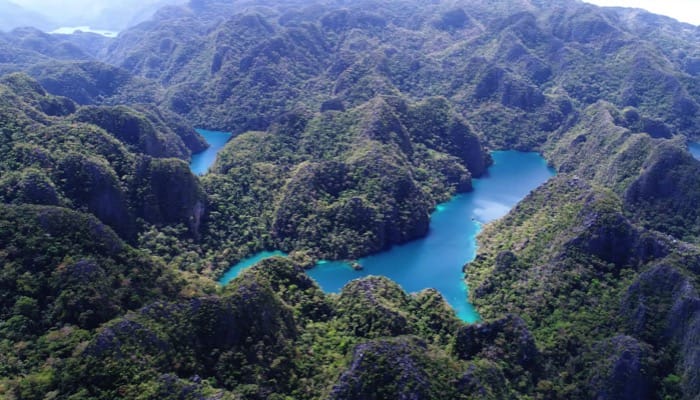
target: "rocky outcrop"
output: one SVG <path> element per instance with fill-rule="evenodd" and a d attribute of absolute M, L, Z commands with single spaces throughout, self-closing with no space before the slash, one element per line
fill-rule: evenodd
<path fill-rule="evenodd" d="M 206 199 L 198 179 L 194 176 L 185 162 L 177 159 L 158 159 L 145 157 L 140 160 L 131 184 L 135 188 L 131 193 L 131 200 L 138 216 L 153 224 L 175 224 L 182 223 L 189 227 L 192 234 L 198 235 L 202 219 L 206 211 Z"/>
<path fill-rule="evenodd" d="M 176 286 L 164 272 L 162 264 L 156 262 L 126 245 L 112 229 L 93 216 L 58 207 L 22 205 L 18 206 L 0 205 L 0 225 L 4 226 L 0 231 L 0 262 L 7 267 L 0 282 L 5 294 L 0 301 L 0 314 L 4 320 L 15 318 L 20 322 L 26 318 L 26 327 L 18 330 L 17 334 L 41 334 L 54 327 L 72 326 L 81 329 L 91 330 L 129 309 L 137 308 L 159 296 L 173 295 Z M 23 286 L 27 277 L 31 277 L 31 289 Z M 160 283 L 157 288 L 152 285 L 157 279 Z"/>
<path fill-rule="evenodd" d="M 469 124 L 456 115 L 447 99 L 440 97 L 432 97 L 407 109 L 406 125 L 413 141 L 423 144 L 432 149 L 457 157 L 473 176 L 478 178 L 483 175 L 491 162 L 490 157 L 486 152 L 479 138 Z"/>
<path fill-rule="evenodd" d="M 156 157 L 174 157 L 189 160 L 190 152 L 180 137 L 164 125 L 160 125 L 161 131 L 156 130 L 156 126 L 145 115 L 123 106 L 115 107 L 105 107 L 87 106 L 79 109 L 74 117 L 76 121 L 93 124 L 101 127 L 128 146 L 132 151 Z"/>
<path fill-rule="evenodd" d="M 398 339 L 380 340 L 372 341 L 356 346 L 350 364 L 333 388 L 329 397 L 335 400 L 357 400 L 362 399 L 373 400 L 387 399 L 410 400 L 416 400 L 440 398 L 453 398 L 454 390 L 445 383 L 432 379 L 434 375 L 439 374 L 441 369 L 428 354 L 429 348 L 425 342 L 413 337 L 403 337 Z"/>
<path fill-rule="evenodd" d="M 512 398 L 507 379 L 504 375 L 501 367 L 496 362 L 488 360 L 478 360 L 470 363 L 467 370 L 457 382 L 456 386 L 459 392 L 476 400 L 507 400 Z"/>
<path fill-rule="evenodd" d="M 642 274 L 627 290 L 621 304 L 621 313 L 628 325 L 630 332 L 656 346 L 663 346 L 677 349 L 679 361 L 675 368 L 678 375 L 683 377 L 682 386 L 685 398 L 693 398 L 700 394 L 700 350 L 698 346 L 700 334 L 700 301 L 697 290 L 691 280 L 684 275 L 678 268 L 661 262 Z M 685 260 L 691 264 L 698 262 L 689 258 Z"/>
<path fill-rule="evenodd" d="M 671 310 L 684 308 L 680 304 L 688 299 L 696 296 L 693 286 L 683 274 L 675 268 L 665 263 L 661 263 L 642 273 L 628 289 L 621 303 L 621 314 L 625 317 L 630 331 L 636 336 L 653 343 L 667 341 L 672 337 L 674 331 L 680 330 L 680 326 L 675 326 L 673 330 L 668 329 L 672 319 L 677 320 L 676 316 L 671 317 Z"/>
<path fill-rule="evenodd" d="M 700 394 L 700 298 L 697 295 L 687 298 L 675 304 L 671 312 L 671 319 L 669 325 L 669 334 L 673 335 L 680 349 L 679 352 L 681 355 L 679 364 L 677 367 L 683 377 L 682 387 L 685 398 L 697 398 Z"/>
<path fill-rule="evenodd" d="M 315 281 L 305 273 L 305 269 L 287 258 L 273 257 L 260 262 L 248 270 L 244 272 L 245 275 L 249 274 L 254 276 L 256 280 L 270 286 L 277 296 L 287 305 L 298 311 L 295 317 L 315 321 L 326 321 L 335 314 L 333 307 Z"/>
<path fill-rule="evenodd" d="M 503 106 L 522 109 L 528 111 L 532 111 L 545 105 L 546 98 L 536 86 L 530 84 L 516 76 L 510 74 L 503 69 L 497 67 L 486 70 L 480 77 L 475 90 L 475 98 L 480 101 L 494 100 L 498 100 Z"/>
<path fill-rule="evenodd" d="M 461 328 L 457 334 L 455 350 L 462 358 L 485 358 L 496 362 L 507 358 L 509 366 L 517 365 L 531 373 L 532 380 L 539 388 L 548 390 L 561 368 L 587 372 L 574 379 L 581 380 L 573 397 L 612 399 L 649 398 L 660 392 L 675 393 L 674 388 L 689 372 L 679 365 L 673 366 L 657 362 L 660 352 L 675 354 L 681 340 L 687 340 L 684 332 L 692 326 L 693 312 L 683 314 L 680 302 L 686 302 L 688 280 L 676 265 L 697 265 L 697 250 L 660 233 L 647 230 L 634 223 L 620 198 L 613 193 L 578 178 L 561 174 L 529 196 L 506 217 L 481 236 L 481 255 L 466 268 L 469 279 L 484 279 L 480 285 L 474 285 L 473 298 L 482 316 L 490 317 L 518 313 L 527 321 L 539 343 L 544 343 L 542 353 L 533 353 L 556 364 L 563 360 L 560 367 L 534 362 L 534 367 L 522 367 L 517 335 L 501 339 L 493 339 L 498 330 L 486 324 L 481 333 L 478 325 Z M 625 287 L 619 284 L 622 277 L 638 275 L 638 279 L 623 296 L 621 312 L 625 322 L 619 324 L 618 299 Z M 684 314 L 683 321 L 669 334 L 670 309 L 680 307 L 672 315 Z M 582 320 L 604 318 L 611 326 L 603 328 L 592 322 L 589 326 Z M 503 375 L 509 380 L 519 377 L 518 370 L 503 368 Z M 683 349 L 693 356 L 679 356 L 679 360 L 693 360 L 695 352 L 690 348 Z M 508 352 L 490 343 L 509 343 Z M 660 383 L 666 376 L 671 376 L 668 382 Z"/>
<path fill-rule="evenodd" d="M 651 260 L 663 258 L 671 251 L 668 240 L 659 235 L 641 230 L 635 227 L 623 213 L 617 210 L 602 210 L 597 207 L 590 207 L 585 204 L 579 216 L 581 222 L 576 228 L 578 235 L 567 244 L 567 251 L 577 250 L 593 255 L 606 262 L 612 263 L 618 267 L 629 265 L 641 265 Z M 592 195 L 588 200 L 592 204 L 598 200 Z"/>
<path fill-rule="evenodd" d="M 346 327 L 353 335 L 361 337 L 374 338 L 407 334 L 411 332 L 409 309 L 410 299 L 397 284 L 384 277 L 370 277 L 364 279 L 352 281 L 344 287 L 338 300 L 336 306 L 339 313 L 346 322 Z"/>
<path fill-rule="evenodd" d="M 469 27 L 475 23 L 471 19 L 462 8 L 456 8 L 442 13 L 439 19 L 433 22 L 433 26 L 437 29 L 448 31 L 453 31 Z"/>
<path fill-rule="evenodd" d="M 273 233 L 285 249 L 307 247 L 317 248 L 320 254 L 328 258 L 354 258 L 426 235 L 429 223 L 429 200 L 413 178 L 408 165 L 402 160 L 387 152 L 385 148 L 370 149 L 351 163 L 326 162 L 320 163 L 306 163 L 297 168 L 292 178 L 285 187 L 273 224 Z M 341 242 L 342 246 L 332 244 Z"/>
<path fill-rule="evenodd" d="M 69 98 L 80 105 L 93 105 L 105 103 L 111 104 L 118 103 L 155 103 L 156 88 L 154 84 L 135 77 L 125 70 L 106 64 L 93 61 L 82 61 L 84 62 L 60 63 L 50 63 L 39 66 L 33 65 L 27 70 L 28 74 L 37 80 L 49 93 Z"/>
<path fill-rule="evenodd" d="M 168 140 L 174 142 L 177 146 L 177 141 L 173 139 L 170 132 L 179 137 L 187 148 L 192 154 L 204 151 L 209 146 L 205 139 L 181 116 L 172 111 L 150 104 L 137 104 L 128 106 L 143 114 L 153 125 L 157 131 L 165 134 Z"/>
<path fill-rule="evenodd" d="M 625 204 L 628 208 L 637 210 L 637 216 L 646 226 L 677 237 L 682 239 L 700 236 L 696 222 L 700 215 L 700 211 L 692 205 L 700 201 L 700 169 L 700 165 L 679 143 L 665 143 L 656 148 L 654 152 L 644 163 L 642 172 L 636 180 L 629 186 L 624 195 Z"/>
<path fill-rule="evenodd" d="M 211 377 L 217 380 L 221 386 L 231 390 L 243 385 L 261 385 L 256 398 L 264 398 L 270 390 L 278 391 L 283 390 L 289 379 L 292 367 L 289 363 L 295 353 L 292 345 L 298 334 L 297 326 L 292 311 L 278 296 L 263 276 L 255 273 L 247 273 L 229 286 L 223 295 L 200 297 L 180 302 L 156 302 L 144 307 L 138 312 L 112 322 L 101 329 L 82 354 L 83 360 L 97 370 L 114 369 L 124 371 L 132 365 L 140 365 L 152 374 L 154 368 L 172 368 L 173 362 L 178 364 L 173 370 L 186 376 Z M 109 385 L 109 383 L 89 382 L 98 385 Z"/>
<path fill-rule="evenodd" d="M 632 337 L 621 335 L 597 344 L 592 351 L 597 358 L 595 367 L 590 370 L 593 374 L 590 383 L 594 398 L 600 400 L 630 400 L 650 398 L 652 394 L 652 380 L 654 373 L 651 357 L 651 348 Z"/>
<path fill-rule="evenodd" d="M 33 169 L 26 169 L 20 172 L 10 173 L 4 176 L 0 180 L 0 199 L 3 203 L 22 204 L 56 205 L 60 204 L 59 196 L 56 188 L 53 183 L 44 173 L 39 170 Z"/>
<path fill-rule="evenodd" d="M 102 160 L 88 157 L 78 153 L 67 154 L 59 163 L 56 173 L 56 180 L 61 183 L 61 189 L 72 202 L 75 207 L 85 206 L 87 210 L 114 229 L 125 238 L 132 239 L 135 232 L 134 218 L 129 209 L 126 195 L 113 169 Z"/>
<path fill-rule="evenodd" d="M 539 356 L 539 352 L 535 344 L 534 338 L 526 326 L 525 322 L 520 317 L 513 315 L 508 315 L 503 318 L 495 321 L 463 326 L 459 328 L 456 334 L 454 350 L 457 356 L 465 361 L 476 358 L 485 358 L 494 361 L 506 360 L 509 365 L 517 365 L 526 370 L 536 370 Z M 515 371 L 506 371 L 506 377 Z"/>
<path fill-rule="evenodd" d="M 361 123 L 360 130 L 360 137 L 378 141 L 387 144 L 393 144 L 397 145 L 401 152 L 409 156 L 413 154 L 413 146 L 410 140 L 408 131 L 393 108 L 380 96 L 371 100 L 362 107 L 367 107 L 367 114 Z"/>

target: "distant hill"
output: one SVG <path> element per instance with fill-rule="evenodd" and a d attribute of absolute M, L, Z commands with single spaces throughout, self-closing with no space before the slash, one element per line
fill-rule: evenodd
<path fill-rule="evenodd" d="M 33 11 L 24 8 L 16 4 L 6 0 L 0 0 L 0 30 L 4 31 L 8 31 L 18 27 L 25 27 L 30 26 L 45 30 L 49 30 L 58 27 L 58 25 L 45 16 Z"/>
<path fill-rule="evenodd" d="M 90 18 L 84 22 L 103 29 L 122 30 L 149 19 L 154 15 L 156 11 L 165 6 L 176 4 L 183 4 L 187 0 L 128 0 L 116 2 L 107 0 L 99 2 L 104 4 L 101 12 L 94 18 Z"/>
<path fill-rule="evenodd" d="M 90 1 L 71 1 L 68 8 L 65 2 L 55 1 L 17 0 L 17 4 L 6 0 L 0 0 L 0 29 L 10 30 L 16 27 L 30 26 L 45 30 L 52 30 L 60 27 L 87 26 L 97 29 L 120 31 L 151 18 L 158 9 L 166 5 L 183 4 L 186 0 L 126 0 L 117 2 L 108 0 Z"/>
<path fill-rule="evenodd" d="M 252 5 L 248 2 L 191 1 L 187 7 L 169 8 L 155 15 L 154 20 L 125 31 L 103 52 L 100 60 L 161 83 L 166 89 L 169 106 L 198 125 L 237 132 L 266 129 L 283 111 L 300 107 L 318 110 L 325 101 L 340 100 L 347 106 L 356 106 L 378 95 L 402 95 L 417 100 L 429 96 L 445 96 L 480 130 L 488 133 L 488 140 L 493 146 L 535 150 L 572 113 L 602 99 L 621 107 L 633 106 L 647 117 L 666 123 L 673 133 L 693 135 L 700 125 L 700 96 L 696 83 L 700 67 L 700 49 L 696 27 L 637 10 L 617 8 L 602 8 L 576 1 L 467 1 L 421 5 L 410 2 L 330 2 L 306 7 L 287 2 Z"/>

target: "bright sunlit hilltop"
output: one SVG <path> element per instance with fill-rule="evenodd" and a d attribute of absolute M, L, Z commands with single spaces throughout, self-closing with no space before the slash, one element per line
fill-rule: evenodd
<path fill-rule="evenodd" d="M 696 0 L 668 0 L 664 1 L 652 0 L 585 0 L 589 3 L 601 6 L 622 7 L 641 8 L 654 13 L 668 16 L 683 22 L 690 23 L 694 25 L 700 25 L 700 3 Z"/>

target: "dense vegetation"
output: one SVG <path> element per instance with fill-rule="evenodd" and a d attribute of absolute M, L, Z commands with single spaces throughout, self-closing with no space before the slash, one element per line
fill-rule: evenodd
<path fill-rule="evenodd" d="M 379 95 L 401 95 L 416 99 L 443 95 L 480 130 L 488 133 L 487 140 L 498 147 L 537 148 L 579 108 L 604 99 L 620 107 L 635 106 L 645 119 L 668 123 L 671 130 L 691 132 L 698 123 L 698 62 L 697 29 L 658 17 L 621 9 L 604 9 L 569 1 L 518 2 L 504 1 L 420 4 L 409 1 L 382 2 L 362 1 L 350 3 L 300 6 L 292 2 L 202 2 L 187 9 L 169 9 L 158 14 L 153 23 L 143 24 L 127 32 L 109 46 L 102 59 L 160 83 L 167 89 L 161 101 L 200 126 L 237 132 L 265 129 L 285 112 L 299 108 L 313 111 L 357 106 Z"/>
<path fill-rule="evenodd" d="M 191 129 L 183 129 L 154 110 L 143 108 L 144 113 L 125 107 L 79 107 L 70 99 L 48 95 L 40 85 L 24 75 L 12 74 L 0 79 L 2 98 L 0 110 L 2 160 L 0 167 L 2 174 L 0 178 L 1 196 L 4 203 L 53 205 L 66 207 L 91 213 L 110 226 L 126 240 L 135 241 L 137 232 L 145 228 L 147 224 L 170 225 L 184 224 L 196 237 L 205 199 L 203 191 L 183 160 L 171 158 L 152 158 L 167 156 L 188 159 L 191 151 L 187 144 L 196 149 L 202 149 L 201 138 Z"/>
<path fill-rule="evenodd" d="M 571 0 L 416 2 L 332 2 L 192 0 L 188 5 L 163 8 L 154 18 L 110 39 L 91 34 L 49 35 L 28 27 L 0 35 L 0 222 L 0 397 L 11 399 L 390 399 L 693 399 L 700 396 L 698 277 L 700 273 L 700 163 L 687 152 L 686 141 L 700 138 L 700 29 L 636 10 L 603 9 Z M 478 258 L 465 268 L 473 302 L 485 322 L 472 325 L 461 323 L 436 290 L 407 294 L 386 278 L 374 277 L 351 282 L 337 295 L 325 295 L 302 270 L 319 258 L 354 259 L 427 234 L 429 211 L 455 193 L 472 190 L 472 178 L 487 174 L 488 149 L 540 150 L 560 175 L 532 193 L 506 217 L 482 230 Z M 234 132 L 209 174 L 196 178 L 187 167 L 189 157 L 207 146 L 191 126 Z M 229 264 L 264 248 L 290 251 L 289 259 L 266 259 L 223 288 L 211 281 Z"/>
<path fill-rule="evenodd" d="M 301 251 L 311 258 L 342 259 L 357 257 L 427 234 L 428 211 L 453 193 L 471 190 L 471 174 L 483 174 L 489 161 L 472 129 L 453 112 L 445 98 L 432 98 L 417 104 L 409 104 L 397 97 L 378 97 L 365 104 L 346 111 L 327 111 L 313 117 L 302 114 L 289 115 L 266 132 L 251 132 L 236 136 L 220 154 L 211 174 L 204 179 L 205 190 L 215 199 L 207 226 L 209 232 L 223 233 L 228 246 L 249 251 L 270 247 Z"/>

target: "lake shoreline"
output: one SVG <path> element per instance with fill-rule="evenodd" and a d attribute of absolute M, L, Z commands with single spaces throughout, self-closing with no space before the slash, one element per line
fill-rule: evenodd
<path fill-rule="evenodd" d="M 474 179 L 472 192 L 456 194 L 446 202 L 436 205 L 430 216 L 430 229 L 426 236 L 358 259 L 337 261 L 320 260 L 306 272 L 327 293 L 338 293 L 344 285 L 353 280 L 373 275 L 384 276 L 396 281 L 404 290 L 410 293 L 432 288 L 438 290 L 463 321 L 471 323 L 479 321 L 479 315 L 468 300 L 468 289 L 463 268 L 476 257 L 477 247 L 476 238 L 484 224 L 504 216 L 532 190 L 541 185 L 555 173 L 538 153 L 513 151 L 497 151 L 492 153 L 494 163 L 482 178 Z M 277 250 L 267 250 L 252 255 L 233 265 L 222 274 L 218 282 L 223 285 L 234 279 L 244 270 L 267 258 L 279 256 L 288 257 L 287 253 Z M 208 161 L 213 163 L 216 155 Z M 362 268 L 353 267 L 354 262 Z"/>

